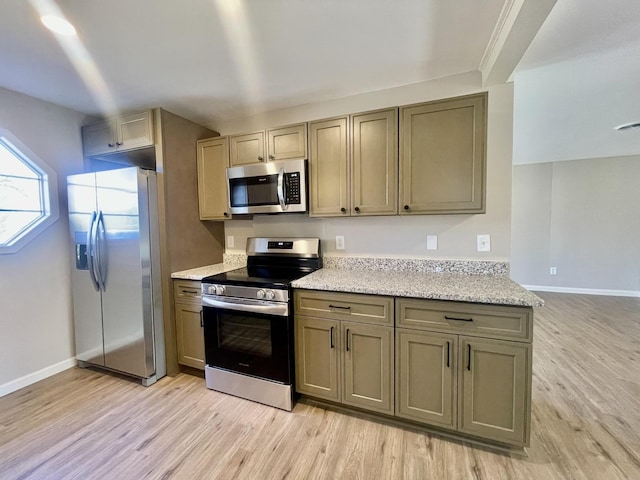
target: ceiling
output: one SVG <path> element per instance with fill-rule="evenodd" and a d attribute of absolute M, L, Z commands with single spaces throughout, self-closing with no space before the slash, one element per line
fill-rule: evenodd
<path fill-rule="evenodd" d="M 160 106 L 200 123 L 209 124 L 279 109 L 424 81 L 479 69 L 493 33 L 504 22 L 503 7 L 518 3 L 511 0 L 226 0 L 120 0 L 98 1 L 72 0 L 3 0 L 0 21 L 0 86 L 92 115 L 110 115 L 119 111 Z M 638 29 L 638 6 L 634 0 L 559 0 L 543 28 L 544 40 L 536 39 L 518 68 L 529 68 L 570 55 L 581 54 L 585 49 L 607 47 L 628 39 Z M 78 36 L 60 40 L 41 26 L 39 15 L 57 9 L 77 28 Z M 606 33 L 609 25 L 623 32 L 618 36 Z M 610 4 L 626 4 L 619 12 Z M 626 15 L 631 8 L 635 16 Z"/>

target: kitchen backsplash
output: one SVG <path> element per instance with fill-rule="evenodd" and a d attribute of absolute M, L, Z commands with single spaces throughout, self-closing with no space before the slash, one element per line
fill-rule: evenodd
<path fill-rule="evenodd" d="M 394 258 L 350 257 L 340 257 L 324 256 L 323 261 L 325 268 L 359 270 L 375 270 L 407 272 L 438 273 L 454 273 L 470 275 L 509 275 L 509 266 L 508 262 L 499 261 L 455 260 L 416 259 Z"/>

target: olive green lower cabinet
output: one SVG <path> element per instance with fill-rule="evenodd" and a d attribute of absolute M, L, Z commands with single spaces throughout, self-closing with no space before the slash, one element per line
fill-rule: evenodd
<path fill-rule="evenodd" d="M 180 364 L 202 370 L 205 366 L 205 354 L 201 299 L 200 282 L 194 281 L 174 280 L 174 306 L 178 362 Z"/>
<path fill-rule="evenodd" d="M 325 292 L 299 291 L 295 292 L 296 389 L 299 393 L 371 411 L 392 415 L 394 411 L 394 356 L 393 299 L 389 297 L 382 297 Z"/>
<path fill-rule="evenodd" d="M 411 420 L 451 429 L 457 429 L 457 407 L 456 402 L 457 378 L 456 371 L 457 339 L 455 335 L 447 335 L 403 329 L 396 329 L 397 370 L 396 387 L 396 416 Z"/>
<path fill-rule="evenodd" d="M 318 399 L 346 405 L 454 433 L 477 441 L 516 450 L 529 446 L 531 401 L 533 309 L 529 307 L 492 305 L 305 290 L 296 290 L 294 294 L 295 314 L 296 388 L 299 393 Z"/>
<path fill-rule="evenodd" d="M 396 415 L 412 421 L 453 430 L 476 437 L 515 447 L 529 447 L 530 427 L 532 361 L 532 331 L 533 313 L 531 308 L 468 304 L 455 302 L 398 298 L 396 302 L 396 378 Z"/>

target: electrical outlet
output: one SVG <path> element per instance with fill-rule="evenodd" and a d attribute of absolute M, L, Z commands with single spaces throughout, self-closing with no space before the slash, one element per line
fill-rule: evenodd
<path fill-rule="evenodd" d="M 227 235 L 226 247 L 229 248 L 234 248 L 234 237 L 233 235 L 229 235 L 228 237 Z"/>
<path fill-rule="evenodd" d="M 336 243 L 336 250 L 344 250 L 345 248 L 345 241 L 344 236 L 337 236 L 335 237 Z"/>
<path fill-rule="evenodd" d="M 557 275 L 557 267 L 550 267 L 550 269 L 549 274 L 552 275 Z"/>
<path fill-rule="evenodd" d="M 477 251 L 480 252 L 487 252 L 491 251 L 490 236 L 491 235 L 486 234 L 484 235 L 477 235 Z"/>
<path fill-rule="evenodd" d="M 437 250 L 437 247 L 438 239 L 437 235 L 427 235 L 427 250 Z"/>

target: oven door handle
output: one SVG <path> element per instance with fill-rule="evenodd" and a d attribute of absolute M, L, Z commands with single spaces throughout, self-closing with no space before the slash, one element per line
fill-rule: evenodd
<path fill-rule="evenodd" d="M 204 306 L 218 308 L 235 311 L 240 311 L 263 314 L 281 316 L 288 316 L 289 312 L 289 308 L 287 303 L 271 304 L 258 304 L 241 302 L 243 303 L 227 300 L 220 300 L 204 295 L 202 297 L 202 305 Z"/>

